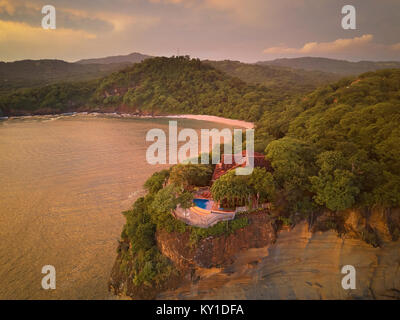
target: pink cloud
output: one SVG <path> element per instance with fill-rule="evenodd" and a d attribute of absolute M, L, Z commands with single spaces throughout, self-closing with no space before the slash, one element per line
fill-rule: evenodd
<path fill-rule="evenodd" d="M 267 54 L 323 54 L 338 53 L 342 53 L 346 51 L 352 51 L 356 49 L 365 49 L 372 46 L 377 46 L 373 42 L 373 35 L 367 34 L 360 37 L 356 37 L 348 39 L 338 39 L 334 41 L 330 42 L 307 42 L 304 46 L 300 48 L 296 48 L 284 46 L 278 46 L 274 47 L 266 48 L 263 52 Z"/>

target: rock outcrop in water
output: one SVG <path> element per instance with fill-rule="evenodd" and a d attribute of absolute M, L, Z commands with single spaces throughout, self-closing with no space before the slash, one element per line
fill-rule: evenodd
<path fill-rule="evenodd" d="M 151 290 L 151 294 L 129 291 L 128 281 L 118 273 L 118 258 L 112 274 L 110 285 L 114 293 L 119 294 L 123 292 L 134 298 L 193 299 L 385 299 L 400 299 L 400 242 L 398 238 L 400 227 L 400 211 L 375 210 L 370 212 L 348 211 L 335 215 L 335 222 L 329 213 L 322 214 L 314 221 L 312 226 L 303 221 L 292 228 L 284 227 L 278 231 L 273 219 L 265 213 L 259 213 L 250 217 L 250 225 L 229 236 L 204 239 L 191 248 L 188 234 L 170 234 L 162 231 L 157 234 L 157 243 L 161 252 L 171 260 L 180 272 L 180 276 L 172 279 L 165 286 Z M 344 290 L 341 285 L 342 278 L 341 269 L 345 265 L 353 265 L 356 269 L 356 290 Z"/>

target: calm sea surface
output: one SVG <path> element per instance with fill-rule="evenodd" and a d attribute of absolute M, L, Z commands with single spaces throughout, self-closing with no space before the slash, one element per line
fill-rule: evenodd
<path fill-rule="evenodd" d="M 166 166 L 148 164 L 145 159 L 145 153 L 149 144 L 145 140 L 146 132 L 152 128 L 161 128 L 168 132 L 168 119 L 118 119 L 88 116 L 74 116 L 50 120 L 34 118 L 22 120 L 0 121 L 0 299 L 107 299 L 112 298 L 107 291 L 107 282 L 116 254 L 117 243 L 125 220 L 121 212 L 129 208 L 138 197 L 144 194 L 142 185 L 151 174 Z M 43 265 L 53 265 L 56 269 L 56 290 L 45 291 L 41 287 Z M 224 125 L 192 120 L 179 119 L 178 126 L 198 130 L 202 128 L 222 128 Z"/>

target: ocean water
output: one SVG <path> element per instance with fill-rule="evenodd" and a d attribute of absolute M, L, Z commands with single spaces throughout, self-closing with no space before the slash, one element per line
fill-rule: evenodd
<path fill-rule="evenodd" d="M 146 143 L 145 136 L 150 128 L 161 128 L 168 132 L 168 119 L 122 119 L 86 116 L 52 118 L 36 118 L 0 121 L 0 299 L 112 299 L 107 290 L 107 282 L 116 254 L 117 243 L 125 220 L 121 212 L 128 209 L 138 197 L 144 194 L 142 185 L 152 173 L 168 166 L 147 164 L 144 153 L 151 143 Z M 41 281 L 44 276 L 41 272 L 43 265 L 53 265 L 56 269 L 56 290 L 42 290 Z M 221 128 L 225 125 L 201 121 L 178 119 L 179 128 Z"/>

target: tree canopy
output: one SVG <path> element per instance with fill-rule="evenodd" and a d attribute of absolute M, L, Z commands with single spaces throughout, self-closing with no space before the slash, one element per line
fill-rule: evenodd
<path fill-rule="evenodd" d="M 171 168 L 170 178 L 170 182 L 181 187 L 184 191 L 190 187 L 199 186 L 197 187 L 207 186 L 210 182 L 213 171 L 211 165 L 196 164 L 192 164 L 180 164 L 176 165 Z"/>
<path fill-rule="evenodd" d="M 310 72 L 303 72 L 306 76 L 300 76 L 301 71 L 297 71 L 252 65 L 246 65 L 239 67 L 244 70 L 236 73 L 220 64 L 212 65 L 202 62 L 198 59 L 180 56 L 171 58 L 161 57 L 151 58 L 99 79 L 85 82 L 62 82 L 45 86 L 6 92 L 0 95 L 0 109 L 5 115 L 56 113 L 82 110 L 111 111 L 122 110 L 133 113 L 176 114 L 189 113 L 214 115 L 251 121 L 257 121 L 267 109 L 285 99 L 304 92 L 303 83 L 307 82 L 307 87 L 310 91 L 318 85 L 326 82 L 326 76 L 321 82 L 319 76 L 309 76 Z M 247 78 L 246 74 L 255 75 L 254 68 L 261 71 L 261 78 L 266 81 L 255 81 L 245 82 Z M 278 81 L 280 85 L 270 85 Z"/>
<path fill-rule="evenodd" d="M 257 145 L 266 147 L 265 151 L 274 169 L 274 177 L 281 188 L 289 195 L 294 195 L 296 190 L 301 190 L 301 194 L 313 197 L 316 203 L 335 211 L 357 206 L 371 207 L 378 205 L 386 207 L 395 207 L 400 205 L 397 183 L 400 176 L 400 132 L 399 128 L 400 118 L 400 70 L 395 69 L 366 73 L 356 78 L 345 78 L 336 83 L 318 89 L 301 99 L 295 99 L 284 105 L 277 106 L 265 112 L 257 127 L 256 133 Z"/>
<path fill-rule="evenodd" d="M 247 205 L 251 208 L 253 198 L 256 202 L 256 206 L 258 206 L 260 201 L 271 201 L 275 193 L 275 186 L 272 174 L 264 168 L 254 168 L 253 173 L 247 176 L 243 175 L 236 175 L 235 169 L 229 171 L 214 182 L 211 188 L 213 199 L 229 206 L 230 207 L 234 207 L 238 205 Z"/>

